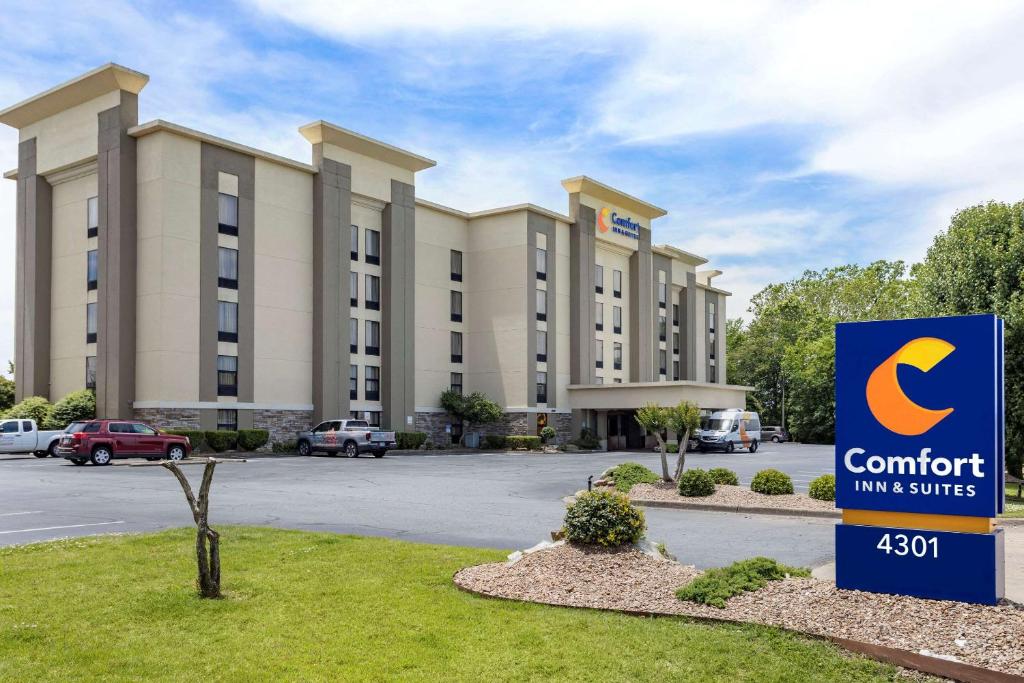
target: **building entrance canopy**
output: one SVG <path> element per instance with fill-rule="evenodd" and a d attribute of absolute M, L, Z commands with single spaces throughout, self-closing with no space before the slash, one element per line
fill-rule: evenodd
<path fill-rule="evenodd" d="M 746 407 L 746 393 L 754 388 L 747 386 L 710 383 L 685 380 L 679 381 L 589 385 L 568 385 L 569 404 L 573 410 L 612 410 L 635 409 L 649 403 L 665 406 L 675 405 L 684 400 L 690 401 L 707 410 Z"/>

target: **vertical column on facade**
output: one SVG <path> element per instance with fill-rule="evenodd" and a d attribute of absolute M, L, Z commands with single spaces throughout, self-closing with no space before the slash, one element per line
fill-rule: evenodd
<path fill-rule="evenodd" d="M 49 397 L 51 301 L 52 227 L 52 189 L 44 177 L 37 175 L 36 138 L 21 141 L 18 150 L 18 166 L 16 210 L 15 339 L 16 402 L 34 395 Z"/>
<path fill-rule="evenodd" d="M 570 232 L 570 384 L 592 384 L 595 376 L 595 310 L 594 297 L 595 287 L 596 239 L 595 235 L 596 213 L 594 209 L 580 203 L 578 194 L 572 193 L 570 197 L 571 210 L 575 220 Z"/>
<path fill-rule="evenodd" d="M 528 284 L 527 301 L 527 318 L 529 326 L 534 332 L 527 336 L 527 367 L 531 369 L 527 374 L 527 406 L 536 406 L 537 328 L 536 291 L 538 287 L 536 261 L 535 256 L 538 243 L 537 234 L 545 234 L 545 242 L 548 253 L 546 290 L 546 325 L 548 349 L 546 367 L 548 386 L 547 405 L 550 409 L 556 407 L 557 395 L 557 387 L 555 379 L 557 371 L 556 308 L 557 259 L 555 255 L 555 220 L 529 211 L 527 215 L 527 239 L 526 280 Z"/>
<path fill-rule="evenodd" d="M 725 308 L 726 302 L 726 298 L 724 294 L 718 293 L 714 295 L 717 301 L 716 310 L 716 336 L 715 340 L 716 350 L 716 381 L 721 384 L 726 384 L 726 313 Z M 711 296 L 710 291 L 707 295 Z"/>
<path fill-rule="evenodd" d="M 219 353 L 218 254 L 220 173 L 236 176 L 238 180 L 238 321 L 237 351 L 238 355 L 237 403 L 254 403 L 255 360 L 255 201 L 255 159 L 251 156 L 203 142 L 201 146 L 200 249 L 200 316 L 199 401 L 215 403 L 218 399 L 217 362 Z M 215 429 L 217 425 L 216 409 L 201 409 L 200 424 L 203 429 Z M 253 426 L 252 410 L 238 410 L 238 427 L 245 428 Z"/>
<path fill-rule="evenodd" d="M 137 95 L 122 91 L 120 105 L 98 113 L 98 147 L 97 166 L 98 188 L 98 225 L 97 372 L 96 383 L 97 415 L 111 418 L 132 416 L 135 387 L 136 286 L 137 216 L 136 140 L 127 134 L 128 129 L 138 123 Z"/>
<path fill-rule="evenodd" d="M 343 326 L 346 331 L 350 305 L 349 280 L 350 262 L 347 244 L 351 222 L 351 166 L 320 156 L 318 144 L 313 151 L 318 169 L 313 181 L 314 210 L 313 223 L 313 386 L 314 424 L 328 419 L 348 416 L 350 407 L 347 379 L 349 375 L 350 354 L 347 337 L 342 338 Z"/>
<path fill-rule="evenodd" d="M 653 254 L 652 259 L 652 274 L 654 333 L 653 343 L 654 347 L 652 359 L 653 366 L 652 371 L 654 380 L 660 379 L 660 343 L 658 317 L 664 313 L 666 319 L 666 346 L 667 358 L 666 377 L 671 380 L 672 366 L 672 328 L 671 305 L 672 275 L 672 263 L 671 259 L 660 254 Z M 666 307 L 663 312 L 658 303 L 658 291 L 663 272 L 664 274 L 666 289 Z"/>
<path fill-rule="evenodd" d="M 656 330 L 654 312 L 656 304 L 656 291 L 653 287 L 653 265 L 651 247 L 651 229 L 640 227 L 639 232 L 638 250 L 630 256 L 630 290 L 632 314 L 629 321 L 630 333 L 630 382 L 649 382 L 654 380 L 654 365 Z"/>
<path fill-rule="evenodd" d="M 696 277 L 694 272 L 686 272 L 686 287 L 680 291 L 679 300 L 681 323 L 681 339 L 680 360 L 683 367 L 681 380 L 697 380 L 696 329 L 697 306 L 696 301 Z"/>
<path fill-rule="evenodd" d="M 410 420 L 414 415 L 415 339 L 415 189 L 413 185 L 391 180 L 391 202 L 384 208 L 382 231 L 382 342 L 383 423 L 394 430 L 410 430 Z"/>

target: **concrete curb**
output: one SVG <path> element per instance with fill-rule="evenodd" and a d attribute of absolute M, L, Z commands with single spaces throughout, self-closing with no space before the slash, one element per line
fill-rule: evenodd
<path fill-rule="evenodd" d="M 791 509 L 750 506 L 730 506 L 699 503 L 636 499 L 630 498 L 631 502 L 643 507 L 681 509 L 717 512 L 755 514 L 836 519 L 840 519 L 842 515 L 840 510 L 827 511 Z"/>
<path fill-rule="evenodd" d="M 909 651 L 831 636 L 825 636 L 793 629 L 754 622 L 702 616 L 681 615 L 626 609 L 606 609 L 591 607 L 577 607 L 509 598 L 482 593 L 462 586 L 456 580 L 460 570 L 452 576 L 452 583 L 461 591 L 481 598 L 528 604 L 536 604 L 566 609 L 581 609 L 602 612 L 612 612 L 631 616 L 661 618 L 672 618 L 715 625 L 755 625 L 796 634 L 810 639 L 826 641 L 849 651 L 877 661 L 919 671 L 963 683 L 1020 683 L 1022 677 L 973 665 L 932 657 Z"/>

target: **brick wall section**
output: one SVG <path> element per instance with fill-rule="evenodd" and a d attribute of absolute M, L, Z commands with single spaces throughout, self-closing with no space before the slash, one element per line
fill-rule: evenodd
<path fill-rule="evenodd" d="M 469 430 L 483 435 L 535 435 L 535 419 L 532 414 L 521 412 L 504 413 L 500 421 L 486 425 L 469 425 Z M 437 444 L 447 444 L 449 439 L 444 429 L 450 419 L 446 413 L 435 413 L 417 412 L 415 416 L 415 430 L 427 433 L 429 442 Z M 563 413 L 549 414 L 548 424 L 556 429 L 555 443 L 562 443 L 570 440 L 575 437 L 570 433 L 571 425 L 571 414 Z"/>
<path fill-rule="evenodd" d="M 147 408 L 134 410 L 134 418 L 158 428 L 166 429 L 199 430 L 200 426 L 199 410 L 192 409 Z"/>
<path fill-rule="evenodd" d="M 255 410 L 253 422 L 255 428 L 268 430 L 270 434 L 269 444 L 296 440 L 296 432 L 312 429 L 313 411 L 263 410 Z"/>

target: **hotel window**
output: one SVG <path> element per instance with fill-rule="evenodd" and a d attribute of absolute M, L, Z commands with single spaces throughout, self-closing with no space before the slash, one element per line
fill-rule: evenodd
<path fill-rule="evenodd" d="M 365 277 L 365 288 L 364 293 L 365 307 L 370 310 L 380 310 L 380 278 L 376 276 L 367 274 Z"/>
<path fill-rule="evenodd" d="M 238 427 L 238 410 L 217 410 L 217 431 L 237 431 Z"/>
<path fill-rule="evenodd" d="M 658 287 L 658 297 L 659 307 L 663 309 L 667 308 L 667 284 L 663 282 L 659 282 Z"/>
<path fill-rule="evenodd" d="M 370 401 L 376 401 L 380 400 L 380 386 L 379 379 L 380 368 L 377 366 L 364 366 L 365 384 L 365 400 Z"/>
<path fill-rule="evenodd" d="M 602 339 L 595 339 L 595 350 L 596 368 L 604 368 L 603 355 L 603 349 L 604 347 Z"/>
<path fill-rule="evenodd" d="M 680 380 L 680 361 L 674 359 L 673 364 L 673 378 L 676 382 Z"/>
<path fill-rule="evenodd" d="M 597 302 L 595 312 L 595 329 L 598 331 L 603 331 L 604 327 L 603 305 L 601 302 Z"/>
<path fill-rule="evenodd" d="M 86 389 L 95 390 L 96 388 L 96 377 L 97 373 L 96 364 L 96 356 L 86 356 L 86 372 L 85 383 Z"/>
<path fill-rule="evenodd" d="M 218 286 L 223 288 L 232 289 L 238 289 L 238 251 L 234 249 L 223 247 L 218 247 Z"/>
<path fill-rule="evenodd" d="M 359 331 L 358 333 L 359 321 L 355 318 L 350 318 L 350 353 L 358 353 L 358 345 Z"/>
<path fill-rule="evenodd" d="M 349 394 L 350 400 L 354 400 L 358 399 L 358 365 L 350 365 L 350 371 Z"/>
<path fill-rule="evenodd" d="M 97 321 L 97 303 L 87 303 L 87 330 L 86 339 L 87 343 L 93 343 L 97 341 L 97 330 L 98 326 Z"/>
<path fill-rule="evenodd" d="M 547 403 L 547 373 L 539 370 L 536 374 L 536 403 Z"/>
<path fill-rule="evenodd" d="M 536 319 L 539 321 L 546 321 L 547 317 L 547 308 L 546 306 L 547 294 L 545 290 L 536 289 Z"/>
<path fill-rule="evenodd" d="M 599 294 L 603 293 L 604 278 L 603 273 L 603 266 L 599 264 L 595 264 L 595 292 Z"/>
<path fill-rule="evenodd" d="M 96 290 L 98 285 L 98 250 L 94 250 L 87 251 L 87 290 Z"/>
<path fill-rule="evenodd" d="M 350 261 L 358 261 L 359 255 L 359 227 L 355 224 L 351 225 L 350 242 Z"/>
<path fill-rule="evenodd" d="M 667 340 L 667 323 L 666 316 L 662 315 L 659 315 L 658 320 L 659 340 L 663 342 Z"/>
<path fill-rule="evenodd" d="M 365 243 L 366 261 L 369 264 L 380 264 L 380 232 L 376 230 L 366 229 L 366 245 Z"/>
<path fill-rule="evenodd" d="M 228 342 L 238 342 L 238 304 L 234 302 L 218 301 L 218 340 Z"/>
<path fill-rule="evenodd" d="M 98 197 L 91 197 L 87 199 L 87 237 L 90 238 L 98 236 Z"/>
<path fill-rule="evenodd" d="M 463 338 L 461 332 L 452 331 L 450 334 L 450 339 L 451 353 L 450 358 L 453 363 L 463 363 Z"/>
<path fill-rule="evenodd" d="M 613 334 L 622 334 L 622 308 L 618 306 L 613 306 Z"/>
<path fill-rule="evenodd" d="M 598 385 L 602 385 L 604 382 L 604 378 L 601 376 L 596 376 L 594 382 L 594 383 Z"/>
<path fill-rule="evenodd" d="M 218 232 L 227 235 L 238 236 L 238 198 L 234 196 L 221 193 L 219 195 L 219 217 Z"/>
<path fill-rule="evenodd" d="M 616 298 L 622 298 L 622 272 L 619 270 L 613 270 L 613 296 Z"/>
<path fill-rule="evenodd" d="M 378 321 L 368 320 L 365 323 L 365 335 L 364 342 L 366 355 L 380 356 L 380 324 Z"/>
<path fill-rule="evenodd" d="M 619 342 L 613 342 L 613 370 L 622 370 L 622 344 Z"/>
<path fill-rule="evenodd" d="M 667 351 L 663 349 L 659 351 L 659 370 L 661 376 L 667 376 Z"/>
<path fill-rule="evenodd" d="M 715 365 L 711 365 L 709 369 L 709 377 L 708 381 L 712 383 L 717 382 L 717 369 Z"/>
<path fill-rule="evenodd" d="M 679 314 L 679 304 L 673 304 L 673 325 L 678 327 L 680 323 Z"/>
<path fill-rule="evenodd" d="M 452 372 L 450 375 L 450 390 L 455 393 L 461 395 L 463 394 L 463 377 L 462 373 Z"/>
<path fill-rule="evenodd" d="M 547 332 L 539 329 L 536 333 L 536 360 L 539 362 L 547 362 Z"/>
<path fill-rule="evenodd" d="M 673 332 L 673 351 L 675 354 L 679 354 L 681 349 L 680 342 L 680 332 Z"/>
<path fill-rule="evenodd" d="M 715 303 L 708 303 L 708 323 L 707 325 L 709 333 L 715 333 L 715 320 L 716 308 Z"/>
<path fill-rule="evenodd" d="M 359 275 L 357 272 L 350 272 L 350 306 L 354 307 L 358 306 Z"/>
<path fill-rule="evenodd" d="M 237 396 L 238 357 L 232 356 L 218 355 L 217 365 L 218 396 Z"/>
<path fill-rule="evenodd" d="M 463 255 L 461 251 L 451 250 L 450 255 L 450 272 L 451 280 L 461 282 L 463 279 Z"/>
<path fill-rule="evenodd" d="M 616 378 L 613 378 L 613 383 L 616 383 L 621 384 L 622 382 L 622 378 L 618 377 L 614 377 Z"/>
<path fill-rule="evenodd" d="M 379 428 L 381 424 L 381 411 L 366 411 L 365 413 L 366 419 L 368 426 L 373 427 Z"/>
<path fill-rule="evenodd" d="M 462 292 L 454 290 L 450 290 L 450 318 L 452 322 L 462 322 L 463 317 L 462 298 Z"/>
<path fill-rule="evenodd" d="M 536 260 L 536 276 L 538 280 L 547 280 L 547 250 L 542 248 L 537 248 L 535 256 Z"/>

